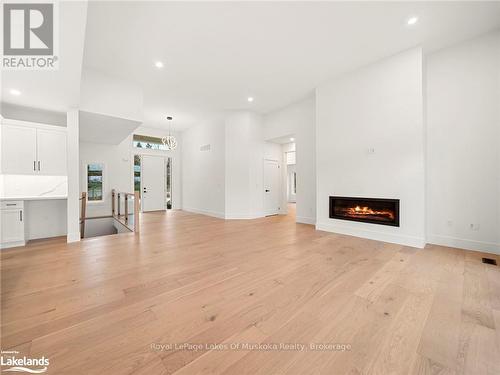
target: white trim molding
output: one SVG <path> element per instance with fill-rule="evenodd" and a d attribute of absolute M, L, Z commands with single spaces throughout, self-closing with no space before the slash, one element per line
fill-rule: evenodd
<path fill-rule="evenodd" d="M 332 223 L 321 222 L 316 224 L 316 229 L 335 233 L 359 237 L 374 240 L 385 242 L 394 243 L 417 248 L 424 248 L 426 243 L 425 238 L 403 235 L 364 229 L 352 228 L 345 227 Z"/>
<path fill-rule="evenodd" d="M 199 209 L 187 207 L 183 207 L 182 210 L 188 212 L 204 215 L 218 218 L 223 219 L 225 219 L 225 214 L 223 213 L 214 211 Z"/>
<path fill-rule="evenodd" d="M 298 223 L 314 225 L 316 224 L 316 219 L 312 217 L 306 217 L 296 216 L 296 223 Z"/>
<path fill-rule="evenodd" d="M 228 213 L 230 214 L 225 214 L 225 219 L 228 220 L 247 220 L 261 218 L 265 217 L 267 216 L 263 213 L 255 213 L 251 214 L 249 213 L 245 213 L 237 214 L 239 213 L 234 214 Z M 268 215 L 271 216 L 275 216 L 273 215 Z"/>
<path fill-rule="evenodd" d="M 67 243 L 76 242 L 81 241 L 80 232 L 76 232 L 74 233 L 68 233 L 67 236 Z"/>
<path fill-rule="evenodd" d="M 438 235 L 430 234 L 427 239 L 429 244 L 433 244 L 438 245 L 469 250 L 489 253 L 500 254 L 500 243 L 496 243 L 464 239 L 453 237 Z"/>

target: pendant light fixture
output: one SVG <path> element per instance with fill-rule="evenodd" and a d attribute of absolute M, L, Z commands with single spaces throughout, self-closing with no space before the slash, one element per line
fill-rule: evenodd
<path fill-rule="evenodd" d="M 167 119 L 169 122 L 169 135 L 165 137 L 162 138 L 162 143 L 166 146 L 168 150 L 175 150 L 177 146 L 177 142 L 175 137 L 171 135 L 171 121 L 174 119 L 170 116 L 168 116 Z"/>

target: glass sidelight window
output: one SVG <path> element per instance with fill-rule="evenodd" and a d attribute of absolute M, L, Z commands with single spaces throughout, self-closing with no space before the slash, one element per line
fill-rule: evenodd
<path fill-rule="evenodd" d="M 172 209 L 172 158 L 166 158 L 166 173 L 165 175 L 166 179 L 165 190 L 166 208 L 168 209 Z"/>
<path fill-rule="evenodd" d="M 103 201 L 103 172 L 104 168 L 102 164 L 94 163 L 87 165 L 87 197 L 88 201 Z"/>
<path fill-rule="evenodd" d="M 134 191 L 139 192 L 140 192 L 141 184 L 141 159 L 140 155 L 134 155 Z"/>

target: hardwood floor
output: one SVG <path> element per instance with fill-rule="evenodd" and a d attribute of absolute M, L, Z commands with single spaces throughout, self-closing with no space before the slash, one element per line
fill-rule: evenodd
<path fill-rule="evenodd" d="M 293 223 L 293 218 L 279 216 L 247 221 L 229 221 L 178 211 L 164 213 L 151 213 L 142 215 L 140 235 L 127 234 L 94 238 L 68 245 L 61 239 L 33 242 L 24 248 L 1 251 L 1 308 L 2 350 L 14 349 L 27 356 L 49 358 L 48 374 L 412 374 L 500 374 L 500 268 L 480 263 L 483 254 L 430 245 L 424 250 L 317 231 L 312 226 Z M 272 344 L 297 345 L 276 351 Z M 190 348 L 179 347 L 184 343 L 201 344 Z M 322 349 L 320 344 L 336 344 Z M 216 348 L 203 346 L 221 344 Z"/>

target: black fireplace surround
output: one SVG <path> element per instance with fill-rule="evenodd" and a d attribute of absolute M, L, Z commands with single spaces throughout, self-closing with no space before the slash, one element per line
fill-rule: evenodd
<path fill-rule="evenodd" d="M 362 222 L 376 224 L 394 226 L 399 227 L 399 199 L 366 198 L 334 196 L 329 196 L 329 217 L 333 219 L 337 219 Z"/>

